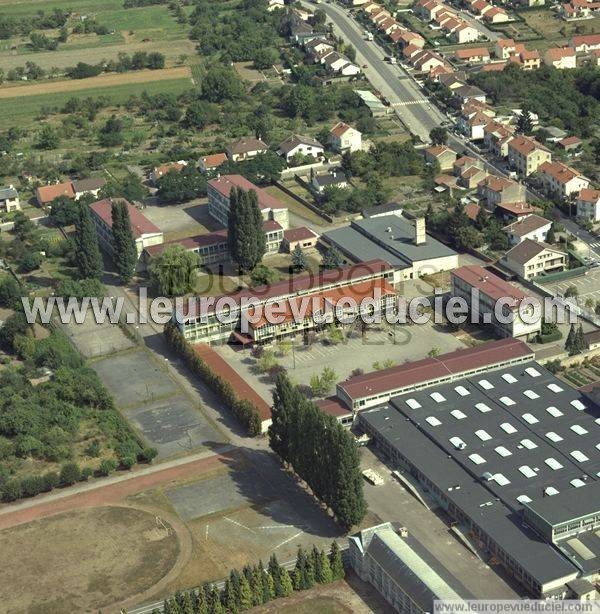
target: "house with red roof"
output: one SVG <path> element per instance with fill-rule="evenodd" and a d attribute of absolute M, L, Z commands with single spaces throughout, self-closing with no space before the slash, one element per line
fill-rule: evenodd
<path fill-rule="evenodd" d="M 583 220 L 592 222 L 596 222 L 600 221 L 600 190 L 584 188 L 579 193 L 576 200 L 577 210 L 577 216 Z"/>

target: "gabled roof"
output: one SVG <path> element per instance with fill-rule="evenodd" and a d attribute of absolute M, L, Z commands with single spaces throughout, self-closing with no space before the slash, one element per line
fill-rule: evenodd
<path fill-rule="evenodd" d="M 71 198 L 75 198 L 75 192 L 72 185 L 72 182 L 68 181 L 68 182 L 59 183 L 45 186 L 38 187 L 36 191 L 37 199 L 41 204 L 46 204 L 61 196 L 65 196 Z"/>
<path fill-rule="evenodd" d="M 260 209 L 272 209 L 276 210 L 285 208 L 277 199 L 264 190 L 258 187 L 241 175 L 225 175 L 212 179 L 208 183 L 209 186 L 217 191 L 224 196 L 228 198 L 232 189 L 235 187 L 240 188 L 246 191 L 256 191 L 258 202 Z"/>
<path fill-rule="evenodd" d="M 550 250 L 564 254 L 565 253 L 543 242 L 537 242 L 527 238 L 523 241 L 514 247 L 505 254 L 506 259 L 511 260 L 519 264 L 524 265 L 545 250 Z"/>
<path fill-rule="evenodd" d="M 543 173 L 550 176 L 561 184 L 565 184 L 578 177 L 582 177 L 584 176 L 575 169 L 557 161 L 553 162 L 545 162 L 540 166 L 538 170 Z"/>
<path fill-rule="evenodd" d="M 478 289 L 481 293 L 486 295 L 495 301 L 502 300 L 506 301 L 506 306 L 512 309 L 516 309 L 519 305 L 527 296 L 521 289 L 497 276 L 482 267 L 478 265 L 466 265 L 451 271 L 451 275 L 460 279 L 470 286 Z"/>
<path fill-rule="evenodd" d="M 568 57 L 576 57 L 576 51 L 572 48 L 566 47 L 564 48 L 551 48 L 546 51 L 545 56 L 549 61 L 557 61 L 563 58 Z"/>
<path fill-rule="evenodd" d="M 338 138 L 342 137 L 346 132 L 350 130 L 355 130 L 350 126 L 343 122 L 339 122 L 330 130 L 330 134 Z"/>
<path fill-rule="evenodd" d="M 102 178 L 87 178 L 79 180 L 73 180 L 73 188 L 76 193 L 99 190 L 101 188 L 106 184 L 106 180 Z"/>
<path fill-rule="evenodd" d="M 590 202 L 597 203 L 600 199 L 600 190 L 596 190 L 588 188 L 583 188 L 578 195 L 578 199 L 585 202 Z"/>
<path fill-rule="evenodd" d="M 18 197 L 18 193 L 16 189 L 12 186 L 7 186 L 9 187 L 0 187 L 0 200 L 13 199 Z"/>
<path fill-rule="evenodd" d="M 231 143 L 228 148 L 233 154 L 241 154 L 256 151 L 263 151 L 268 149 L 268 147 L 262 140 L 253 138 L 243 138 L 245 139 L 240 139 Z"/>
<path fill-rule="evenodd" d="M 120 201 L 125 203 L 129 212 L 132 232 L 135 238 L 139 238 L 147 234 L 156 234 L 161 233 L 160 229 L 143 215 L 140 211 L 125 199 L 115 198 L 108 198 L 92 203 L 89 208 L 100 218 L 101 218 L 108 227 L 112 228 L 112 203 Z"/>
<path fill-rule="evenodd" d="M 503 230 L 504 230 L 518 236 L 522 237 L 551 224 L 551 221 L 536 214 L 532 214 L 514 222 L 504 227 Z"/>
<path fill-rule="evenodd" d="M 495 192 L 500 192 L 511 187 L 520 185 L 516 183 L 516 182 L 506 178 L 495 175 L 490 175 L 479 183 L 478 186 L 479 187 L 485 188 Z"/>
<path fill-rule="evenodd" d="M 310 137 L 295 134 L 290 136 L 282 142 L 279 146 L 279 151 L 287 155 L 287 154 L 300 145 L 308 145 L 314 147 L 323 149 L 323 145 L 316 140 Z"/>
<path fill-rule="evenodd" d="M 466 59 L 478 56 L 485 57 L 489 57 L 490 54 L 488 49 L 485 47 L 478 47 L 476 48 L 464 49 L 460 49 L 456 50 L 454 55 L 459 59 Z"/>
<path fill-rule="evenodd" d="M 303 226 L 303 227 L 292 228 L 284 231 L 284 239 L 289 242 L 293 242 L 316 238 L 319 235 L 311 229 L 307 227 Z"/>
<path fill-rule="evenodd" d="M 526 156 L 536 150 L 548 152 L 551 151 L 546 147 L 534 139 L 523 135 L 516 135 L 508 144 L 509 148 L 515 150 L 521 155 Z"/>
<path fill-rule="evenodd" d="M 227 155 L 224 153 L 215 153 L 217 154 L 212 154 L 202 157 L 201 160 L 206 168 L 208 169 L 212 168 L 216 168 L 227 161 Z"/>

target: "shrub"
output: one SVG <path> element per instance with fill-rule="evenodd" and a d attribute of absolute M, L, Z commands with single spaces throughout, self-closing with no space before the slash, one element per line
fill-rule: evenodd
<path fill-rule="evenodd" d="M 59 477 L 59 481 L 61 486 L 69 486 L 81 480 L 82 475 L 79 466 L 73 462 L 69 462 L 62 466 Z"/>
<path fill-rule="evenodd" d="M 103 476 L 107 476 L 114 472 L 117 468 L 117 464 L 114 460 L 110 459 L 104 459 L 100 464 L 98 471 L 99 475 Z"/>

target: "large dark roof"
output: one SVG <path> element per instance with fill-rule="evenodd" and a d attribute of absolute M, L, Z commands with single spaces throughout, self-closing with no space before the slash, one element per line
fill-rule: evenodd
<path fill-rule="evenodd" d="M 594 512 L 600 512 L 600 481 L 590 482 L 583 487 L 578 488 L 575 497 L 572 490 L 566 490 L 552 497 L 548 497 L 536 500 L 526 506 L 553 526 L 574 519 L 580 518 Z"/>

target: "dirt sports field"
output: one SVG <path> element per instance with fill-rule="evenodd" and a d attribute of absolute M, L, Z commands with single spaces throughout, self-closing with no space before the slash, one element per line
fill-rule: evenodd
<path fill-rule="evenodd" d="M 187 66 L 155 70 L 148 70 L 124 73 L 107 74 L 84 79 L 57 81 L 50 81 L 32 85 L 10 87 L 6 88 L 0 88 L 0 98 L 9 98 L 68 92 L 100 87 L 110 88 L 114 86 L 187 78 L 191 78 L 191 73 Z"/>
<path fill-rule="evenodd" d="M 179 554 L 179 542 L 168 522 L 157 521 L 155 515 L 138 509 L 113 506 L 69 512 L 16 527 L 0 532 L 0 550 L 8 563 L 0 566 L 0 586 L 11 589 L 4 590 L 0 612 L 48 614 L 58 612 L 78 612 L 95 611 L 132 595 L 142 593 L 154 585 L 174 567 Z"/>

